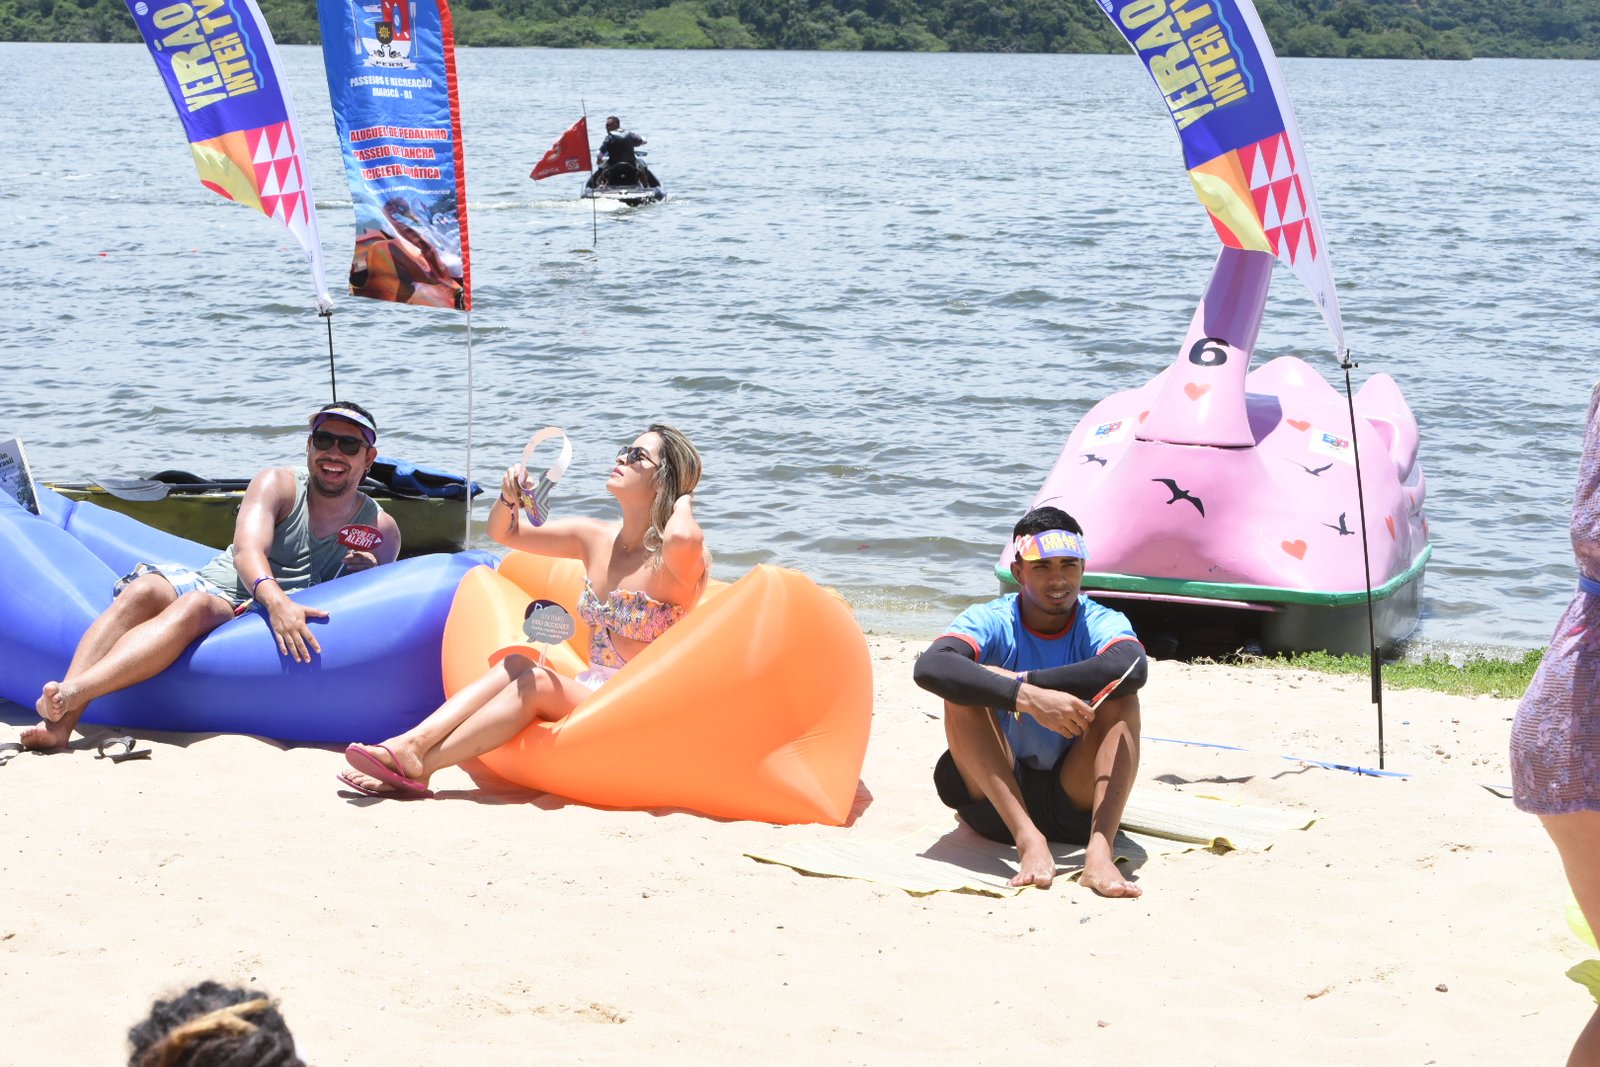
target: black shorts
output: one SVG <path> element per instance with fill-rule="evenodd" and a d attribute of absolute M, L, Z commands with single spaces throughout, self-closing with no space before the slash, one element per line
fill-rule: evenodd
<path fill-rule="evenodd" d="M 1018 763 L 1014 768 L 1025 808 L 1036 827 L 1049 841 L 1087 845 L 1091 826 L 1090 812 L 1077 810 L 1060 785 L 1060 761 L 1049 772 Z M 950 752 L 946 750 L 934 768 L 934 782 L 941 802 L 956 811 L 963 821 L 984 837 L 999 842 L 1014 844 L 1012 835 L 994 806 L 986 798 L 972 799 Z"/>

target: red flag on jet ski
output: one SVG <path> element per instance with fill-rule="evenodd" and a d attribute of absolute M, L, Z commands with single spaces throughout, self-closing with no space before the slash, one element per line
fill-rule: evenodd
<path fill-rule="evenodd" d="M 581 118 L 563 134 L 531 171 L 530 178 L 537 181 L 556 174 L 586 172 L 592 169 L 590 159 L 586 116 Z"/>

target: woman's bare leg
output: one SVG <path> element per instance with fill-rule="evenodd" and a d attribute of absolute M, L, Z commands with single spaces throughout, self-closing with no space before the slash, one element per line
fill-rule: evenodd
<path fill-rule="evenodd" d="M 1586 811 L 1567 815 L 1542 816 L 1541 820 L 1557 847 L 1570 885 L 1580 907 L 1592 930 L 1600 931 L 1600 813 Z M 1600 1008 L 1597 1009 L 1575 1043 L 1567 1062 L 1569 1067 L 1600 1067 Z"/>
<path fill-rule="evenodd" d="M 425 774 L 476 758 L 508 742 L 535 720 L 560 721 L 594 692 L 590 689 L 547 668 L 534 667 L 517 676 L 515 686 L 503 690 L 453 731 L 424 757 Z"/>
<path fill-rule="evenodd" d="M 385 742 L 383 746 L 357 745 L 373 758 L 396 769 L 408 777 L 426 783 L 435 771 L 479 756 L 505 743 L 536 719 L 559 721 L 593 691 L 548 669 L 535 667 L 527 657 L 511 656 L 457 693 L 415 728 Z M 372 790 L 387 791 L 385 784 L 357 773 L 352 780 Z"/>
<path fill-rule="evenodd" d="M 415 727 L 378 745 L 355 745 L 374 759 L 412 778 L 425 781 L 430 772 L 424 770 L 424 754 L 436 747 L 456 729 L 503 692 L 514 692 L 517 678 L 532 667 L 532 659 L 514 654 L 506 658 L 460 690 Z"/>

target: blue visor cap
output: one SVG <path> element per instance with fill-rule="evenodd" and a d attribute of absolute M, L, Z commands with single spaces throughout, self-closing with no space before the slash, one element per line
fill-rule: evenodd
<path fill-rule="evenodd" d="M 1024 535 L 1015 542 L 1016 556 L 1019 560 L 1030 561 L 1061 557 L 1087 560 L 1086 544 L 1082 534 L 1060 529 L 1052 529 L 1036 534 Z"/>
<path fill-rule="evenodd" d="M 369 446 L 375 446 L 377 429 L 371 420 L 359 412 L 345 407 L 331 407 L 314 413 L 308 420 L 308 426 L 311 432 L 318 430 L 323 423 L 331 419 L 341 420 L 355 425 Z"/>

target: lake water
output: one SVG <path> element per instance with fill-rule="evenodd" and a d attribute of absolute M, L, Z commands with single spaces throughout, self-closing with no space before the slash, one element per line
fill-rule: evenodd
<path fill-rule="evenodd" d="M 846 593 L 869 630 L 927 636 L 967 603 L 992 594 L 994 555 L 1078 419 L 1099 397 L 1146 381 L 1170 361 L 1210 271 L 1217 241 L 1189 189 L 1173 132 L 1147 76 L 1132 57 L 469 50 L 459 52 L 476 310 L 471 314 L 473 473 L 492 481 L 538 425 L 565 426 L 578 451 L 555 505 L 567 513 L 608 513 L 603 481 L 616 446 L 658 418 L 687 430 L 708 461 L 698 507 L 724 578 L 765 560 L 798 568 Z M 1294 60 L 1284 63 L 1319 191 L 1359 384 L 1380 369 L 1396 377 L 1421 423 L 1433 555 L 1420 645 L 1542 646 L 1574 583 L 1567 527 L 1585 400 L 1600 370 L 1600 199 L 1593 194 L 1592 102 L 1600 97 L 1600 64 L 1479 60 L 1467 64 Z M 178 468 L 237 477 L 299 455 L 304 414 L 328 398 L 326 340 L 299 254 L 286 230 L 199 187 L 178 122 L 143 46 L 0 45 L 5 170 L 0 275 L 0 433 L 23 436 L 38 475 L 57 478 Z M 468 333 L 462 314 L 341 297 L 334 321 L 340 395 L 375 409 L 388 453 L 459 471 L 466 463 Z M 650 161 L 672 196 L 665 204 L 592 216 L 574 177 L 530 183 L 527 170 L 587 103 L 593 117 L 614 112 L 649 139 Z M 336 294 L 354 233 L 318 49 L 287 48 L 285 78 L 295 96 Z M 1279 268 L 1258 354 L 1303 354 L 1343 386 L 1316 310 L 1294 276 Z"/>

